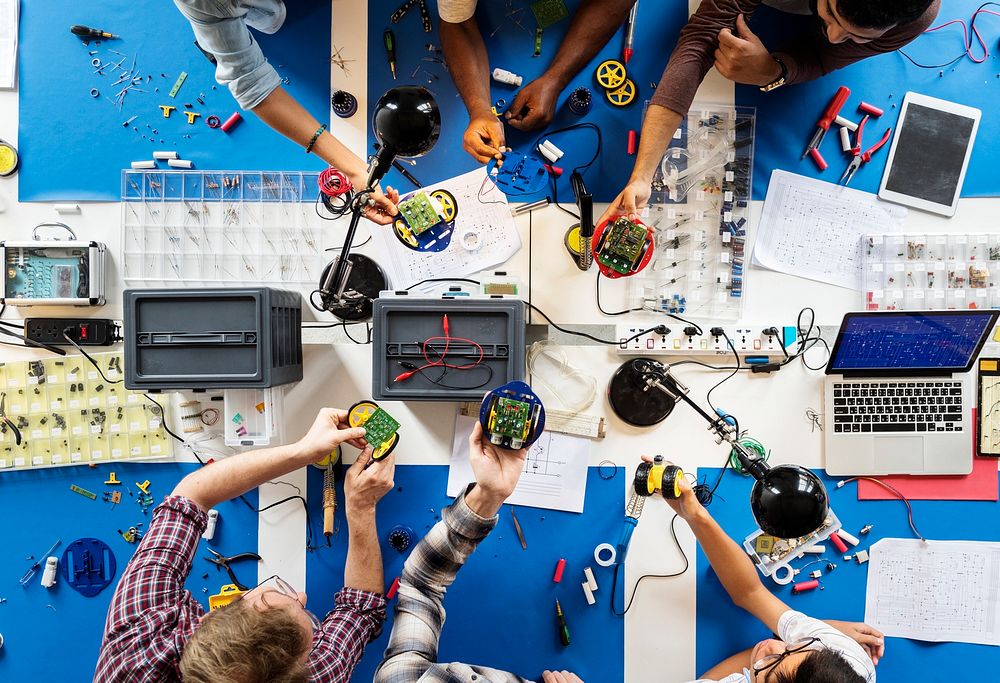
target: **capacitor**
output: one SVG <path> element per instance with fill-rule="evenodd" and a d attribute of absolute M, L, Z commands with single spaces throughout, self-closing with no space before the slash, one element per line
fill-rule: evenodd
<path fill-rule="evenodd" d="M 492 73 L 492 76 L 494 80 L 500 83 L 517 87 L 521 86 L 523 81 L 522 77 L 512 72 L 499 68 L 495 68 Z"/>
<path fill-rule="evenodd" d="M 51 588 L 56 583 L 58 570 L 58 558 L 54 556 L 49 556 L 46 560 L 44 569 L 41 580 L 41 585 L 46 588 Z"/>
<path fill-rule="evenodd" d="M 207 514 L 207 522 L 206 529 L 202 536 L 203 539 L 209 541 L 213 540 L 219 516 L 219 512 L 214 509 L 210 509 Z"/>

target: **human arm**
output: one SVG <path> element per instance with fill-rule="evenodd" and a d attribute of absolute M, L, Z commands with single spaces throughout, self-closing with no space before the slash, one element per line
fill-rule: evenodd
<path fill-rule="evenodd" d="M 463 137 L 463 149 L 481 163 L 485 163 L 494 158 L 501 160 L 505 145 L 504 125 L 492 112 L 489 81 L 490 77 L 488 57 L 480 31 L 474 17 L 457 24 L 441 21 L 440 32 L 443 51 L 450 73 L 468 111 L 469 123 Z"/>
<path fill-rule="evenodd" d="M 242 109 L 252 111 L 272 128 L 305 149 L 321 124 L 281 87 L 281 79 L 274 68 L 266 59 L 247 27 L 246 13 L 236 3 L 222 3 L 206 0 L 174 0 L 177 7 L 190 22 L 198 44 L 216 59 L 216 80 L 227 87 Z M 311 150 L 329 164 L 343 171 L 357 188 L 364 188 L 367 180 L 365 163 L 329 133 L 324 131 Z M 386 193 L 378 192 L 373 196 L 377 206 L 366 209 L 365 216 L 376 223 L 389 224 L 396 212 L 397 195 L 388 187 Z"/>
<path fill-rule="evenodd" d="M 863 622 L 848 622 L 826 619 L 826 623 L 857 642 L 866 652 L 876 666 L 884 653 L 884 634 L 876 629 Z"/>
<path fill-rule="evenodd" d="M 718 681 L 734 674 L 741 674 L 747 668 L 753 649 L 754 648 L 748 648 L 729 657 L 702 674 L 699 678 L 708 681 Z"/>
<path fill-rule="evenodd" d="M 526 131 L 540 128 L 551 122 L 559 94 L 569 83 L 593 58 L 621 26 L 627 14 L 637 0 L 584 0 L 575 14 L 565 37 L 561 43 L 553 61 L 543 75 L 528 84 L 517 93 L 505 116 L 511 126 Z"/>
<path fill-rule="evenodd" d="M 334 609 L 327 614 L 315 636 L 313 650 L 310 656 L 311 680 L 347 682 L 369 643 L 379 636 L 386 617 L 383 568 L 376 523 L 375 507 L 377 503 L 393 486 L 394 455 L 372 464 L 370 446 L 365 448 L 345 475 L 345 508 L 349 531 L 348 549 L 344 575 L 344 588 L 336 594 Z"/>

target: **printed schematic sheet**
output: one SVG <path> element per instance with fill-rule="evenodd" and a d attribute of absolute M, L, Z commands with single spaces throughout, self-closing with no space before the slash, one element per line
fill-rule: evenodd
<path fill-rule="evenodd" d="M 917 539 L 882 539 L 872 546 L 866 596 L 865 621 L 889 636 L 936 642 L 957 642 L 1000 646 L 1000 543 L 964 541 L 932 541 L 925 543 Z"/>
<path fill-rule="evenodd" d="M 522 475 L 514 492 L 506 502 L 510 504 L 580 513 L 583 513 L 591 442 L 586 438 L 546 431 L 529 450 Z M 451 456 L 447 492 L 447 496 L 456 496 L 475 479 L 469 460 L 469 450 L 468 441 L 477 418 L 458 414 L 456 418 L 453 450 Z"/>
<path fill-rule="evenodd" d="M 860 238 L 867 233 L 893 233 L 901 229 L 907 213 L 905 208 L 878 200 L 876 195 L 775 169 L 771 176 L 753 254 L 753 263 L 769 269 L 846 288 L 861 290 L 863 257 Z"/>
<path fill-rule="evenodd" d="M 440 233 L 440 240 L 451 240 L 443 250 L 417 250 L 409 248 L 395 237 L 391 228 L 372 230 L 376 261 L 384 268 L 393 288 L 398 289 L 409 287 L 426 279 L 467 276 L 503 263 L 520 249 L 521 241 L 505 194 L 487 179 L 485 166 L 457 177 L 422 188 L 430 195 L 443 191 L 452 197 L 457 210 L 451 229 Z"/>

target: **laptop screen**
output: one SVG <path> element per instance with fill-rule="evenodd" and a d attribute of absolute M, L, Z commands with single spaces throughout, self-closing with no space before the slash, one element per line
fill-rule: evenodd
<path fill-rule="evenodd" d="M 845 316 L 827 368 L 828 373 L 852 373 L 901 375 L 907 372 L 938 374 L 968 371 L 997 321 L 998 312 L 989 310 L 965 311 L 886 312 L 882 313 L 852 313 Z"/>

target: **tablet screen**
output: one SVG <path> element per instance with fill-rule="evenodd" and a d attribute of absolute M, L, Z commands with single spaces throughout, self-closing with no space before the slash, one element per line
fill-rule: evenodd
<path fill-rule="evenodd" d="M 975 122 L 973 119 L 910 102 L 899 130 L 892 164 L 885 186 L 886 190 L 951 207 L 956 195 Z"/>

